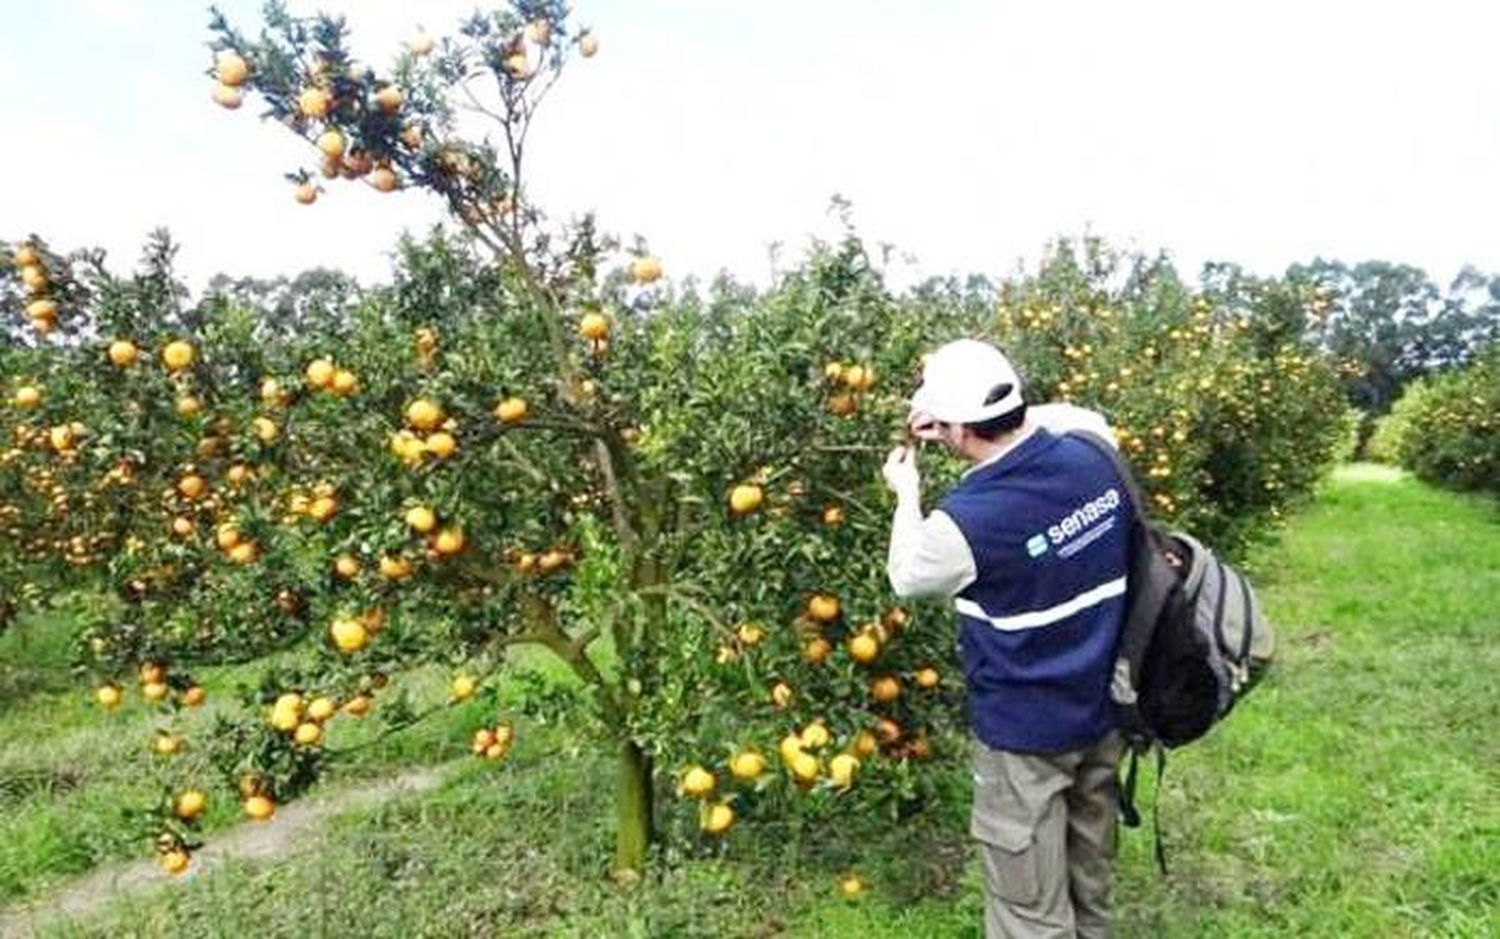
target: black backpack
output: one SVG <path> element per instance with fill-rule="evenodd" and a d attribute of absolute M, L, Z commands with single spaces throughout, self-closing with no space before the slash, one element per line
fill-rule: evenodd
<path fill-rule="evenodd" d="M 1118 725 L 1132 751 L 1121 799 L 1121 816 L 1128 827 L 1140 825 L 1134 795 L 1138 757 L 1156 749 L 1159 783 L 1165 768 L 1165 750 L 1195 741 L 1229 713 L 1237 701 L 1263 676 L 1274 654 L 1275 637 L 1247 580 L 1194 538 L 1182 532 L 1164 528 L 1145 517 L 1143 496 L 1128 465 L 1114 447 L 1093 433 L 1071 431 L 1111 460 L 1128 490 L 1134 509 L 1128 546 L 1127 611 L 1118 646 L 1110 691 Z M 1156 855 L 1166 870 L 1158 831 Z"/>

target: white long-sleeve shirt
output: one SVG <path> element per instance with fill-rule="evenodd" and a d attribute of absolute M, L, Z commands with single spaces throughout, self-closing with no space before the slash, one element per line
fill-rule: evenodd
<path fill-rule="evenodd" d="M 899 496 L 893 516 L 887 568 L 893 591 L 900 597 L 931 596 L 952 597 L 968 587 L 977 577 L 976 565 L 967 541 L 952 518 L 939 509 L 923 518 L 919 498 Z M 1072 405 L 1059 403 L 1031 407 L 1021 433 L 1009 446 L 968 470 L 973 471 L 998 459 L 1040 427 L 1057 434 L 1072 430 L 1088 430 L 1113 443 L 1115 438 L 1104 416 L 1098 412 Z"/>

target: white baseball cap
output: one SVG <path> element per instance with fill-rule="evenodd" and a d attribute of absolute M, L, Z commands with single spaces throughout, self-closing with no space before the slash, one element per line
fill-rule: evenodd
<path fill-rule="evenodd" d="M 911 399 L 911 410 L 945 423 L 960 424 L 979 423 L 1004 416 L 1023 404 L 1021 380 L 1013 365 L 999 349 L 988 343 L 971 339 L 962 339 L 944 345 L 928 355 L 924 366 L 922 383 Z"/>

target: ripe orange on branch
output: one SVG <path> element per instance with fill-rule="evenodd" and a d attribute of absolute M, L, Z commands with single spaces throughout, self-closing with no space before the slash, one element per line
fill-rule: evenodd
<path fill-rule="evenodd" d="M 639 285 L 648 285 L 659 279 L 663 273 L 663 269 L 659 260 L 653 256 L 647 255 L 635 258 L 631 263 L 630 270 L 631 281 Z"/>
<path fill-rule="evenodd" d="M 808 617 L 816 622 L 825 623 L 834 621 L 839 617 L 841 610 L 839 600 L 832 595 L 819 593 L 815 595 L 808 601 L 807 610 Z"/>
<path fill-rule="evenodd" d="M 127 340 L 114 340 L 108 348 L 108 358 L 115 365 L 122 368 L 131 366 L 137 361 L 138 355 L 137 347 L 131 342 Z"/>
<path fill-rule="evenodd" d="M 610 332 L 610 319 L 604 314 L 597 311 L 590 311 L 581 318 L 579 326 L 579 334 L 585 339 L 593 341 L 599 341 L 607 338 Z"/>
<path fill-rule="evenodd" d="M 300 92 L 297 99 L 297 109 L 303 115 L 310 118 L 321 119 L 325 117 L 330 113 L 333 102 L 333 95 L 325 89 L 318 87 L 307 87 Z"/>
<path fill-rule="evenodd" d="M 231 50 L 220 54 L 216 64 L 215 75 L 220 84 L 231 87 L 239 87 L 248 78 L 250 70 L 249 65 L 243 57 Z"/>
<path fill-rule="evenodd" d="M 191 344 L 183 340 L 173 340 L 164 347 L 161 354 L 162 360 L 169 371 L 175 372 L 183 370 L 192 365 L 196 357 L 196 351 Z"/>
<path fill-rule="evenodd" d="M 411 402 L 408 406 L 405 413 L 407 423 L 416 430 L 423 431 L 431 431 L 440 425 L 444 418 L 444 411 L 439 404 L 429 399 L 420 398 Z"/>
<path fill-rule="evenodd" d="M 529 408 L 527 402 L 523 398 L 511 396 L 504 399 L 498 403 L 495 409 L 495 417 L 503 423 L 510 424 L 518 423 L 526 417 Z"/>
<path fill-rule="evenodd" d="M 330 627 L 330 637 L 340 652 L 353 653 L 363 650 L 369 643 L 369 632 L 360 620 L 352 617 L 343 616 L 335 619 Z"/>

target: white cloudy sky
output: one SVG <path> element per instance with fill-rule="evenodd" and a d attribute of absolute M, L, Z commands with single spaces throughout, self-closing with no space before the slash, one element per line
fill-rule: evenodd
<path fill-rule="evenodd" d="M 1142 249 L 1166 248 L 1188 267 L 1223 257 L 1269 273 L 1314 255 L 1407 260 L 1446 280 L 1465 262 L 1500 271 L 1500 72 L 1494 67 L 1500 5 L 1472 0 L 1381 2 L 1290 0 L 1027 0 L 575 0 L 576 18 L 596 27 L 603 51 L 566 74 L 534 133 L 533 192 L 556 214 L 596 208 L 607 229 L 645 236 L 673 274 L 767 276 L 767 244 L 804 245 L 809 231 L 828 231 L 828 197 L 846 195 L 867 238 L 892 243 L 913 259 L 896 276 L 1009 270 L 1057 234 L 1091 231 Z M 208 102 L 206 5 L 196 0 L 53 0 L 6 12 L 0 47 L 0 240 L 38 231 L 62 245 L 99 244 L 128 264 L 147 230 L 165 224 L 183 243 L 182 268 L 195 285 L 217 271 L 267 275 L 327 264 L 378 280 L 398 232 L 438 218 L 434 203 L 415 193 L 386 196 L 345 184 L 310 209 L 296 205 L 281 174 L 307 159 L 292 135 L 258 122 L 253 103 L 232 114 Z M 357 54 L 379 65 L 419 23 L 446 31 L 475 0 L 294 0 L 293 10 L 334 9 L 350 14 Z M 255 24 L 259 0 L 224 0 L 221 6 L 244 27 Z"/>

